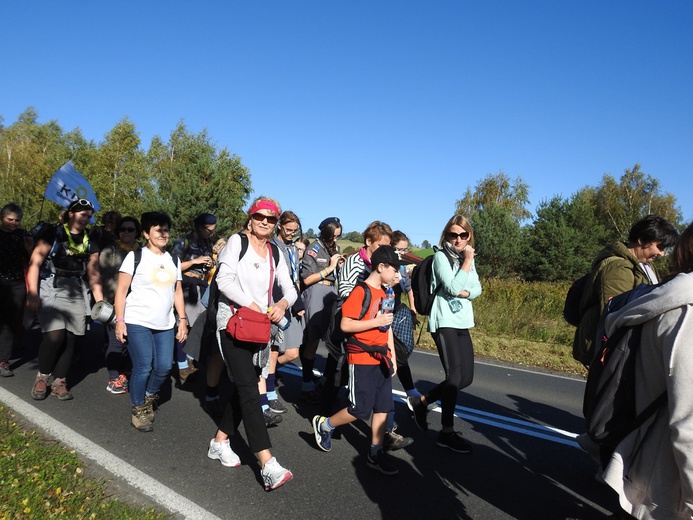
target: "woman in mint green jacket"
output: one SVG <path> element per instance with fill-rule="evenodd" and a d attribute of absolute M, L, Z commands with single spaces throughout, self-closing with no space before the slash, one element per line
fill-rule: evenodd
<path fill-rule="evenodd" d="M 440 239 L 441 250 L 435 253 L 433 262 L 432 291 L 436 295 L 429 317 L 429 329 L 434 339 L 445 373 L 445 379 L 423 397 L 408 397 L 408 406 L 413 411 L 417 425 L 423 430 L 427 429 L 427 404 L 440 400 L 442 409 L 441 420 L 442 429 L 438 436 L 437 445 L 461 453 L 470 453 L 471 447 L 454 428 L 454 411 L 459 390 L 470 385 L 473 379 L 474 365 L 473 347 L 468 329 L 474 326 L 472 300 L 481 294 L 482 289 L 474 263 L 474 239 L 472 225 L 463 215 L 454 215 L 446 225 Z"/>

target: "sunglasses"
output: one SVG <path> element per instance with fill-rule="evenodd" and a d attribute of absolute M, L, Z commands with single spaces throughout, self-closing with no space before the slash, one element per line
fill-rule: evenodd
<path fill-rule="evenodd" d="M 69 207 L 70 211 L 74 211 L 77 207 L 81 207 L 91 209 L 93 212 L 94 208 L 94 207 L 92 203 L 88 200 L 84 199 L 79 199 L 71 203 Z"/>
<path fill-rule="evenodd" d="M 278 222 L 278 218 L 275 216 L 270 216 L 259 213 L 253 213 L 251 216 L 252 219 L 258 222 L 261 222 L 266 219 L 269 224 L 274 225 Z"/>
<path fill-rule="evenodd" d="M 470 233 L 465 231 L 461 233 L 459 233 L 447 232 L 447 238 L 451 241 L 456 241 L 458 238 L 464 240 L 468 240 L 470 235 Z"/>
<path fill-rule="evenodd" d="M 126 228 L 124 227 L 119 229 L 119 232 L 136 232 L 136 228 L 132 227 L 133 228 L 129 227 Z"/>

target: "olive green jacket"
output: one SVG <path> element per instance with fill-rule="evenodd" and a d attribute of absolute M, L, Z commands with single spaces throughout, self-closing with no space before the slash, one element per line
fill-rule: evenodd
<path fill-rule="evenodd" d="M 617 295 L 630 290 L 643 283 L 650 284 L 651 282 L 637 259 L 621 241 L 605 247 L 597 256 L 590 269 L 591 276 L 585 288 L 581 302 L 581 311 L 582 319 L 576 330 L 573 346 L 573 357 L 587 366 L 591 363 L 594 354 L 593 349 L 594 338 L 601 314 L 609 299 Z M 659 276 L 654 265 L 650 264 L 650 268 Z"/>

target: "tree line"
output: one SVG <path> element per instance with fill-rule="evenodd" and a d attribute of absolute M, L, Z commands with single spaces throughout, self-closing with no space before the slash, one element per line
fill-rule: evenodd
<path fill-rule="evenodd" d="M 0 203 L 15 201 L 25 209 L 25 225 L 30 226 L 39 221 L 55 221 L 61 207 L 42 198 L 46 187 L 54 172 L 69 160 L 90 182 L 104 211 L 116 209 L 125 215 L 139 216 L 142 212 L 156 208 L 171 214 L 175 234 L 190 229 L 195 215 L 205 211 L 217 215 L 219 236 L 223 236 L 240 227 L 247 217 L 243 211 L 252 192 L 250 172 L 238 156 L 214 144 L 206 131 L 192 133 L 181 121 L 165 140 L 157 134 L 145 149 L 134 124 L 126 118 L 122 119 L 98 143 L 84 138 L 79 128 L 65 132 L 55 120 L 39 124 L 37 111 L 29 107 L 8 127 L 0 115 Z M 471 219 L 475 231 L 478 269 L 481 275 L 535 281 L 559 281 L 574 280 L 586 272 L 598 251 L 609 242 L 625 239 L 631 224 L 649 214 L 658 214 L 682 229 L 684 224 L 674 196 L 663 192 L 657 179 L 643 172 L 637 164 L 617 179 L 606 173 L 597 187 L 586 187 L 567 198 L 556 196 L 540 203 L 533 218 L 528 208 L 529 185 L 520 177 L 511 180 L 504 172 L 486 175 L 474 188 L 468 187 L 456 204 L 455 211 Z M 363 242 L 360 232 L 344 232 L 344 237 L 358 243 Z M 309 238 L 315 238 L 313 228 L 303 232 Z M 426 240 L 421 246 L 430 247 Z"/>

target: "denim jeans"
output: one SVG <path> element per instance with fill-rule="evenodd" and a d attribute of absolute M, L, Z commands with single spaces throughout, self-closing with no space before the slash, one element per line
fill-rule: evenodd
<path fill-rule="evenodd" d="M 174 337 L 174 329 L 162 330 L 155 330 L 139 325 L 127 324 L 127 347 L 132 363 L 132 372 L 129 384 L 129 388 L 132 405 L 136 406 L 143 405 L 145 398 L 145 393 L 149 395 L 157 394 L 162 384 L 168 376 L 173 362 Z"/>

